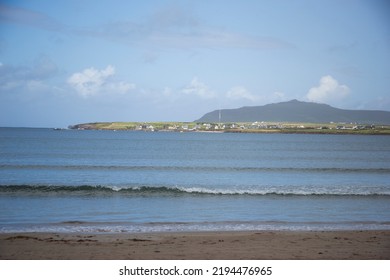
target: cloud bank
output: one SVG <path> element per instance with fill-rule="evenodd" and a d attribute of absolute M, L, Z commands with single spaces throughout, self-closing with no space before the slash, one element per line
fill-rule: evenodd
<path fill-rule="evenodd" d="M 54 32 L 70 35 L 95 38 L 116 42 L 127 45 L 141 44 L 146 47 L 150 48 L 151 46 L 172 49 L 182 49 L 186 50 L 200 48 L 214 49 L 225 48 L 238 48 L 264 50 L 271 49 L 292 48 L 292 44 L 275 37 L 257 36 L 250 35 L 239 32 L 233 32 L 221 27 L 211 26 L 200 23 L 196 16 L 188 9 L 176 4 L 169 5 L 158 10 L 152 15 L 141 22 L 137 22 L 128 20 L 124 20 L 105 23 L 95 26 L 86 26 L 82 27 L 66 25 L 59 21 L 43 13 L 27 9 L 6 5 L 0 5 L 0 21 L 11 23 L 24 25 Z"/>
<path fill-rule="evenodd" d="M 90 97 L 103 92 L 106 93 L 118 93 L 122 94 L 127 92 L 135 88 L 135 84 L 128 83 L 123 81 L 112 81 L 111 79 L 115 74 L 115 68 L 109 64 L 105 69 L 101 70 L 96 69 L 92 67 L 85 69 L 81 72 L 77 72 L 73 74 L 69 77 L 67 81 L 70 86 L 75 89 L 77 93 L 86 98 Z"/>
<path fill-rule="evenodd" d="M 0 63 L 0 94 L 23 95 L 25 92 L 27 97 L 32 92 L 57 92 L 58 88 L 50 86 L 48 82 L 51 78 L 55 77 L 59 72 L 56 64 L 48 57 L 43 55 L 36 58 L 30 66 L 20 65 L 21 66 L 16 66 Z"/>

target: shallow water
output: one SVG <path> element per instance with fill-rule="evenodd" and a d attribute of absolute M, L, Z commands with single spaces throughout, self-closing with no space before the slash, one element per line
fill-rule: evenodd
<path fill-rule="evenodd" d="M 0 128 L 0 231 L 89 231 L 93 232 L 206 230 L 291 229 L 390 229 L 390 136 L 257 134 L 144 132 L 126 131 L 91 131 Z"/>

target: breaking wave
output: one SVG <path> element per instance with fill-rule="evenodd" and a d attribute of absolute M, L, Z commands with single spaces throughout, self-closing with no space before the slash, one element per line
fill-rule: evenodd
<path fill-rule="evenodd" d="M 0 187 L 0 195 L 54 195 L 116 195 L 139 196 L 183 196 L 187 195 L 196 196 L 208 195 L 219 196 L 289 196 L 390 196 L 390 189 L 386 187 L 342 187 L 294 186 L 288 187 L 268 186 L 264 186 L 240 188 L 225 188 L 219 187 L 210 188 L 201 186 L 193 187 L 180 187 L 174 186 L 170 187 L 164 186 L 105 186 L 83 185 L 77 186 L 55 185 L 4 185 Z"/>

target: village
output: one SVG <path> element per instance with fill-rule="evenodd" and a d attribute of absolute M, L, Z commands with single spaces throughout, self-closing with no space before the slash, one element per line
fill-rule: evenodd
<path fill-rule="evenodd" d="M 221 132 L 237 130 L 258 129 L 283 129 L 285 125 L 281 124 L 272 124 L 253 122 L 255 123 L 184 123 L 166 124 L 162 126 L 158 124 L 157 125 L 149 124 L 141 124 L 134 130 L 157 131 L 164 131 L 187 132 L 198 132 L 200 131 Z"/>

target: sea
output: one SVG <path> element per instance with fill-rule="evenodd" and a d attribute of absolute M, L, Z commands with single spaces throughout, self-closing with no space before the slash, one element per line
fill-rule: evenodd
<path fill-rule="evenodd" d="M 32 232 L 67 232 L 118 233 L 202 231 L 293 230 L 349 230 L 390 229 L 390 137 L 377 135 L 339 135 L 283 134 L 171 132 L 72 130 L 60 130 L 33 128 L 0 128 L 0 233 Z"/>

